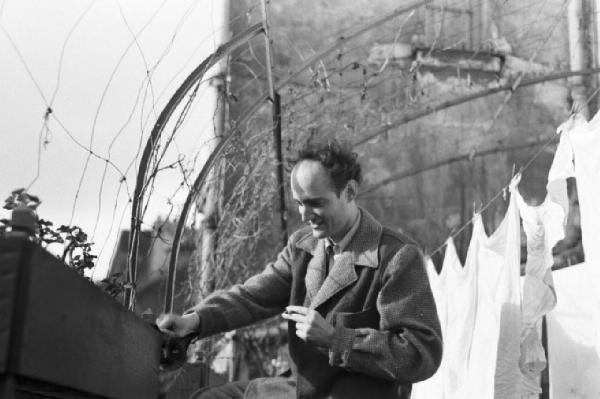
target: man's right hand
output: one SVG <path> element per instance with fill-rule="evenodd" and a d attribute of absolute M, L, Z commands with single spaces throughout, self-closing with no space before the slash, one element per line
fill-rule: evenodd
<path fill-rule="evenodd" d="M 157 327 L 164 333 L 161 355 L 161 362 L 158 375 L 160 398 L 165 397 L 164 395 L 176 381 L 187 359 L 187 347 L 192 338 L 192 334 L 197 333 L 199 326 L 199 316 L 194 312 L 184 315 L 170 314 L 162 314 L 157 318 L 156 323 Z"/>
<path fill-rule="evenodd" d="M 182 315 L 171 314 L 173 313 L 166 314 L 162 314 L 157 318 L 156 323 L 160 330 L 168 334 L 178 337 L 182 337 L 198 331 L 200 322 L 199 318 L 195 311 L 191 313 Z"/>

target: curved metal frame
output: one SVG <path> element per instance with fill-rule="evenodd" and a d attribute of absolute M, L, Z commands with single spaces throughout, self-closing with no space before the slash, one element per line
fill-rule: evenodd
<path fill-rule="evenodd" d="M 219 142 L 205 163 L 188 194 L 177 225 L 173 242 L 168 274 L 167 294 L 165 300 L 165 311 L 172 310 L 172 302 L 174 287 L 176 266 L 181 238 L 190 208 L 203 185 L 214 164 L 229 143 L 235 131 L 240 129 L 270 98 L 270 92 L 266 92 L 256 100 L 234 124 L 227 135 Z M 333 43 L 304 62 L 292 71 L 275 85 L 274 91 L 277 92 L 287 85 L 305 69 L 350 40 L 394 17 L 429 3 L 432 0 L 414 1 L 406 6 L 397 9 L 383 17 L 359 27 L 347 35 L 340 37 Z M 515 89 L 502 87 L 462 98 L 451 100 L 445 103 L 439 104 L 435 107 L 404 116 L 395 121 L 394 126 L 398 126 L 428 114 L 471 100 L 498 92 Z M 524 82 L 518 87 L 523 87 L 552 80 L 583 74 L 596 73 L 599 69 L 590 69 L 585 71 L 572 71 L 549 75 Z M 358 145 L 392 127 L 387 125 L 369 132 L 367 139 L 359 141 L 354 145 Z M 264 29 L 260 29 L 261 24 L 257 24 L 260 32 L 264 33 Z"/>
<path fill-rule="evenodd" d="M 207 71 L 224 57 L 263 31 L 262 23 L 258 23 L 251 26 L 227 42 L 220 46 L 195 69 L 184 81 L 179 87 L 161 112 L 153 128 L 144 148 L 138 171 L 132 205 L 131 229 L 128 258 L 128 282 L 135 283 L 138 252 L 139 248 L 139 235 L 143 197 L 146 187 L 146 179 L 151 157 L 158 143 L 163 130 L 172 114 L 188 92 L 196 83 L 202 79 Z M 132 287 L 126 291 L 126 305 L 129 309 L 133 306 L 134 299 Z"/>
<path fill-rule="evenodd" d="M 438 111 L 494 94 L 504 92 L 513 92 L 521 88 L 550 81 L 564 79 L 569 77 L 592 74 L 600 72 L 600 68 L 589 69 L 576 71 L 565 71 L 544 75 L 526 80 L 520 80 L 512 81 L 503 85 L 479 91 L 474 93 L 444 101 L 415 111 L 406 113 L 397 118 L 393 121 L 379 126 L 373 130 L 366 132 L 364 137 L 352 144 L 356 147 L 363 144 L 370 140 L 392 129 Z"/>
<path fill-rule="evenodd" d="M 173 242 L 169 268 L 167 287 L 167 294 L 165 298 L 165 311 L 171 311 L 172 305 L 176 267 L 181 237 L 189 211 L 193 202 L 198 194 L 215 162 L 228 144 L 234 132 L 246 123 L 270 98 L 270 90 L 257 99 L 236 122 L 229 133 L 219 142 L 205 163 L 187 197 L 177 225 Z M 274 92 L 278 92 L 302 72 L 321 58 L 329 54 L 344 44 L 370 30 L 395 17 L 430 3 L 433 0 L 420 0 L 396 9 L 382 17 L 358 27 L 347 34 L 340 37 L 334 42 L 305 61 L 275 85 Z"/>

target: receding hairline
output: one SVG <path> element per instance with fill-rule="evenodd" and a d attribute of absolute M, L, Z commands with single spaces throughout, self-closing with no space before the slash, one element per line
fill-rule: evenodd
<path fill-rule="evenodd" d="M 294 181 L 297 181 L 297 175 L 299 167 L 303 164 L 307 163 L 311 163 L 315 165 L 319 168 L 324 171 L 325 175 L 327 178 L 329 187 L 335 192 L 337 192 L 337 187 L 336 189 L 335 183 L 330 171 L 318 160 L 314 159 L 300 159 L 294 166 L 291 171 L 290 176 L 292 187 Z"/>

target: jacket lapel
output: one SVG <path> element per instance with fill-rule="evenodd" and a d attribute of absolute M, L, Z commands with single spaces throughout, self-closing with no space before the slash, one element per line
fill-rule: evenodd
<path fill-rule="evenodd" d="M 306 290 L 309 303 L 312 303 L 313 300 L 326 278 L 325 271 L 326 254 L 324 242 L 322 240 L 318 240 L 314 250 L 313 256 L 308 264 L 305 279 Z"/>
<path fill-rule="evenodd" d="M 358 278 L 355 266 L 359 265 L 374 268 L 378 268 L 378 247 L 383 228 L 369 213 L 361 208 L 361 220 L 358 228 L 347 247 L 340 255 L 336 256 L 328 276 L 325 276 L 325 266 L 326 258 L 324 241 L 313 238 L 311 234 L 300 240 L 297 245 L 301 248 L 311 253 L 313 256 L 308 265 L 305 280 L 307 296 L 310 304 L 310 308 L 317 308 L 343 289 L 353 284 Z"/>
<path fill-rule="evenodd" d="M 351 252 L 347 252 L 345 251 L 337 257 L 328 275 L 316 294 L 310 303 L 310 308 L 316 308 L 325 302 L 341 290 L 355 282 L 358 277 L 356 273 L 354 259 Z M 324 269 L 324 264 L 321 268 Z"/>

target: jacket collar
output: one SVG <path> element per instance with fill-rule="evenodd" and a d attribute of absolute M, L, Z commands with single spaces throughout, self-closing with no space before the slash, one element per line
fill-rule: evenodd
<path fill-rule="evenodd" d="M 316 308 L 332 297 L 339 291 L 355 282 L 359 278 L 354 267 L 358 265 L 373 268 L 378 268 L 378 250 L 380 239 L 383 229 L 380 223 L 375 220 L 368 212 L 361 208 L 361 219 L 357 230 L 347 247 L 337 256 L 329 274 L 325 275 L 325 267 L 326 257 L 324 240 L 317 239 L 312 236 L 312 232 L 308 231 L 297 241 L 296 246 L 313 255 L 308 264 L 305 280 L 307 295 L 311 308 Z"/>
<path fill-rule="evenodd" d="M 378 248 L 380 239 L 383 229 L 382 225 L 367 211 L 359 207 L 361 213 L 359 226 L 357 230 L 347 246 L 341 253 L 341 255 L 350 256 L 353 264 L 375 268 L 378 268 Z M 297 247 L 309 253 L 314 257 L 318 253 L 316 251 L 325 253 L 324 246 L 320 240 L 313 237 L 311 231 L 307 231 L 296 243 Z"/>

